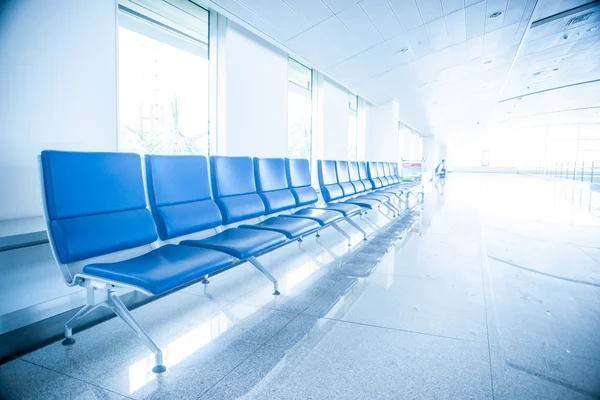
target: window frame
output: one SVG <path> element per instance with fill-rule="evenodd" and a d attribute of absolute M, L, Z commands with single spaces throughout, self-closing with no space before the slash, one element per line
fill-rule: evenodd
<path fill-rule="evenodd" d="M 206 42 L 192 36 L 174 27 L 168 25 L 158 20 L 119 3 L 117 7 L 117 62 L 116 66 L 117 74 L 117 147 L 117 151 L 133 151 L 129 149 L 125 150 L 122 147 L 123 136 L 121 114 L 121 89 L 119 83 L 121 78 L 119 54 L 120 50 L 120 44 L 118 30 L 122 28 L 163 44 L 205 59 L 208 65 L 208 73 L 206 77 L 207 84 L 206 101 L 207 106 L 206 143 L 206 153 L 196 153 L 210 156 L 212 147 L 211 133 L 210 72 L 210 28 L 212 13 L 208 9 L 190 1 L 191 5 L 206 12 L 207 22 L 207 31 Z M 157 14 L 150 10 L 149 14 Z"/>
<path fill-rule="evenodd" d="M 314 115 L 313 111 L 314 93 L 314 70 L 299 62 L 288 55 L 287 86 L 288 103 L 287 118 L 288 124 L 286 134 L 286 157 L 290 157 L 289 150 L 290 141 L 289 120 L 290 116 L 289 103 L 289 92 L 291 91 L 310 100 L 310 120 L 308 125 L 309 129 L 309 145 L 307 158 L 309 161 L 309 165 L 312 165 L 313 159 L 313 148 L 314 144 L 313 129 Z M 290 69 L 294 69 L 297 65 L 304 68 L 310 72 L 310 81 L 308 81 L 308 87 L 305 87 L 290 79 Z"/>

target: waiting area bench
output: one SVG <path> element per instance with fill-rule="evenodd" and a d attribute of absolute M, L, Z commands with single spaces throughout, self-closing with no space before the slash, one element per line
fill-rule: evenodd
<path fill-rule="evenodd" d="M 44 210 L 50 244 L 61 273 L 67 285 L 84 287 L 87 291 L 87 302 L 65 325 L 63 345 L 74 344 L 72 329 L 78 320 L 99 307 L 107 307 L 124 320 L 155 356 L 154 373 L 165 372 L 161 350 L 139 324 L 116 294 L 117 289 L 135 290 L 150 296 L 163 295 L 194 283 L 207 280 L 210 275 L 247 261 L 273 283 L 275 295 L 279 295 L 278 282 L 258 260 L 261 255 L 333 226 L 350 241 L 350 235 L 338 225 L 344 220 L 366 237 L 366 233 L 352 218 L 381 205 L 397 213 L 401 205 L 392 205 L 392 198 L 398 198 L 403 191 L 391 165 L 381 167 L 381 175 L 367 174 L 367 163 L 319 161 L 319 176 L 324 202 L 319 202 L 318 194 L 312 186 L 308 160 L 275 158 L 224 157 L 146 155 L 143 163 L 139 154 L 43 151 L 40 157 Z M 376 187 L 378 177 L 386 183 Z"/>

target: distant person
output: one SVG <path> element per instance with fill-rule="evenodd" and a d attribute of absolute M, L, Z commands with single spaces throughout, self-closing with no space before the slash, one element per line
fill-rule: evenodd
<path fill-rule="evenodd" d="M 445 160 L 443 158 L 440 163 L 438 165 L 435 170 L 435 175 L 439 177 L 440 178 L 445 178 L 446 176 Z"/>

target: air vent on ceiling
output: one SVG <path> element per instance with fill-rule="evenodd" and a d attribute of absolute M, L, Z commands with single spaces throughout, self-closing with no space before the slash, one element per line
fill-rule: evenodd
<path fill-rule="evenodd" d="M 587 13 L 571 19 L 567 22 L 566 26 L 571 26 L 578 23 L 588 20 L 593 13 L 594 12 L 591 12 Z"/>

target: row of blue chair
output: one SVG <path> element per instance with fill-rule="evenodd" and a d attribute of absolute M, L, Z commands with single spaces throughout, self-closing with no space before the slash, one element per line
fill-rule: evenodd
<path fill-rule="evenodd" d="M 73 344 L 72 329 L 77 321 L 100 306 L 108 307 L 126 322 L 155 354 L 156 365 L 152 370 L 157 373 L 165 371 L 161 350 L 146 333 L 114 292 L 119 288 L 130 288 L 149 295 L 161 295 L 206 278 L 210 275 L 244 261 L 250 262 L 274 284 L 274 296 L 279 294 L 277 281 L 255 257 L 331 226 L 351 238 L 337 223 L 344 220 L 360 231 L 366 240 L 366 233 L 350 218 L 374 206 L 364 199 L 335 201 L 338 197 L 331 195 L 332 185 L 323 185 L 325 204 L 318 205 L 318 195 L 311 185 L 308 160 L 276 158 L 272 159 L 214 156 L 210 157 L 210 169 L 206 157 L 145 155 L 145 180 L 140 155 L 127 153 L 96 153 L 43 151 L 40 158 L 45 216 L 51 245 L 57 262 L 68 285 L 86 287 L 88 303 L 65 324 L 65 345 Z M 336 162 L 341 166 L 336 172 L 336 183 L 346 190 L 343 197 L 350 193 L 343 172 L 345 162 Z M 321 162 L 319 172 L 328 171 L 329 162 Z M 244 221 L 257 218 L 261 221 L 253 224 Z M 147 207 L 146 195 L 150 204 L 150 211 Z M 373 173 L 368 181 L 376 179 Z"/>
<path fill-rule="evenodd" d="M 397 164 L 385 162 L 370 162 L 318 160 L 318 174 L 321 191 L 325 201 L 342 201 L 346 203 L 357 204 L 364 208 L 371 209 L 382 206 L 386 207 L 397 215 L 401 212 L 399 207 L 408 203 L 408 197 L 417 185 L 413 183 L 402 183 L 402 179 L 398 174 Z M 397 205 L 393 204 L 396 200 Z"/>

